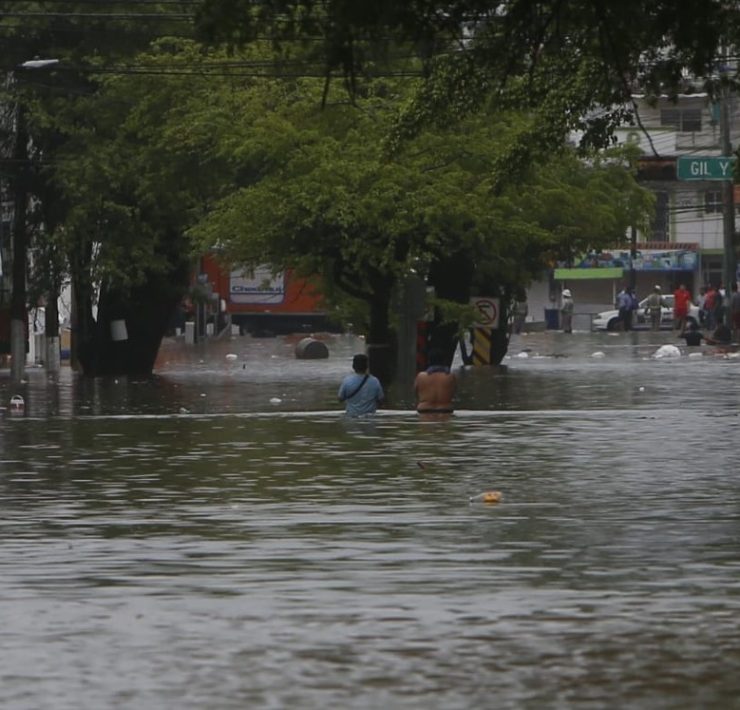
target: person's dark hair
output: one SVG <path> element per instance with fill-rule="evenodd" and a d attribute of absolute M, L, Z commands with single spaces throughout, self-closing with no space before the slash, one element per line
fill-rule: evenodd
<path fill-rule="evenodd" d="M 354 372 L 361 373 L 367 371 L 369 362 L 367 354 L 356 354 L 353 358 L 352 365 Z"/>
<path fill-rule="evenodd" d="M 444 354 L 442 350 L 438 348 L 431 348 L 429 352 L 428 359 L 430 366 L 445 366 L 447 365 Z"/>

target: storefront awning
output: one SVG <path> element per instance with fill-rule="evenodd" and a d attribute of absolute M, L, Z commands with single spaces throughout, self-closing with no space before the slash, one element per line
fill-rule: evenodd
<path fill-rule="evenodd" d="M 558 268 L 554 270 L 554 280 L 584 280 L 607 279 L 621 279 L 624 274 L 624 268 L 611 267 L 609 268 Z"/>

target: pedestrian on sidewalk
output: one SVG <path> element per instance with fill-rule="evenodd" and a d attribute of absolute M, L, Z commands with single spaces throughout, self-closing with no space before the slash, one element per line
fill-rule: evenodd
<path fill-rule="evenodd" d="M 571 291 L 567 289 L 562 290 L 561 307 L 561 322 L 563 333 L 572 333 L 572 321 L 574 309 L 574 302 Z"/>
<path fill-rule="evenodd" d="M 666 302 L 662 295 L 661 287 L 659 285 L 655 285 L 652 293 L 648 296 L 646 306 L 647 314 L 649 318 L 652 331 L 658 331 L 660 328 L 662 316 L 662 309 L 667 306 Z"/>

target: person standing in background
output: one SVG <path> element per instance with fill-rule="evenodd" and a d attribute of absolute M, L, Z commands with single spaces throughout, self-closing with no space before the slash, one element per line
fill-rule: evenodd
<path fill-rule="evenodd" d="M 685 285 L 682 282 L 674 292 L 674 328 L 680 332 L 684 332 L 691 302 L 691 293 L 687 290 Z"/>
<path fill-rule="evenodd" d="M 708 290 L 708 286 L 702 286 L 699 292 L 699 296 L 697 301 L 697 305 L 699 309 L 699 324 L 703 327 L 706 320 L 706 307 L 705 309 L 706 294 Z"/>
<path fill-rule="evenodd" d="M 702 308 L 704 312 L 704 327 L 709 330 L 714 330 L 718 322 L 717 319 L 717 310 L 719 298 L 719 294 L 714 285 L 709 285 L 706 290 L 702 304 Z"/>
<path fill-rule="evenodd" d="M 636 314 L 639 307 L 639 303 L 635 291 L 635 289 L 630 287 L 628 291 L 630 298 L 630 326 L 632 327 L 636 320 Z"/>
<path fill-rule="evenodd" d="M 574 309 L 574 303 L 570 289 L 565 289 L 562 291 L 561 306 L 560 312 L 561 314 L 561 325 L 564 333 L 572 333 L 572 320 Z"/>
<path fill-rule="evenodd" d="M 628 288 L 625 286 L 617 295 L 616 305 L 619 313 L 619 321 L 623 331 L 627 331 L 631 330 L 632 320 L 632 299 Z"/>
<path fill-rule="evenodd" d="M 649 319 L 651 327 L 651 330 L 656 331 L 660 329 L 662 314 L 662 308 L 666 306 L 665 301 L 662 296 L 660 285 L 655 285 L 653 291 L 647 298 L 646 309 Z"/>
<path fill-rule="evenodd" d="M 728 302 L 729 296 L 721 283 L 717 288 L 717 292 L 715 308 L 715 324 L 718 326 L 723 324 L 730 326 Z"/>
<path fill-rule="evenodd" d="M 735 338 L 740 337 L 740 294 L 737 282 L 734 282 L 731 287 L 731 294 L 729 302 L 730 316 L 729 323 Z"/>
<path fill-rule="evenodd" d="M 517 294 L 513 309 L 513 319 L 512 330 L 514 334 L 520 334 L 524 323 L 528 314 L 528 307 L 526 295 L 522 289 Z"/>

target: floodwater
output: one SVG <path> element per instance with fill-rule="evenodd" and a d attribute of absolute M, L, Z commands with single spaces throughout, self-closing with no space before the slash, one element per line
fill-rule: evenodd
<path fill-rule="evenodd" d="M 133 708 L 543 708 L 737 708 L 740 695 L 740 489 L 738 478 L 740 359 L 715 355 L 709 347 L 677 358 L 652 359 L 659 344 L 676 342 L 672 333 L 588 334 L 541 333 L 513 338 L 506 367 L 460 370 L 458 412 L 447 422 L 419 422 L 404 394 L 389 392 L 389 407 L 372 420 L 344 420 L 335 393 L 359 342 L 348 336 L 329 338 L 330 359 L 300 362 L 292 355 L 296 340 L 239 338 L 198 348 L 166 343 L 152 380 L 80 380 L 65 369 L 57 382 L 47 382 L 42 370 L 29 370 L 27 384 L 14 388 L 0 372 L 0 404 L 22 393 L 25 412 L 0 411 L 0 611 L 2 647 L 0 706 L 5 710 Z M 504 493 L 499 505 L 469 499 L 487 489 Z"/>

